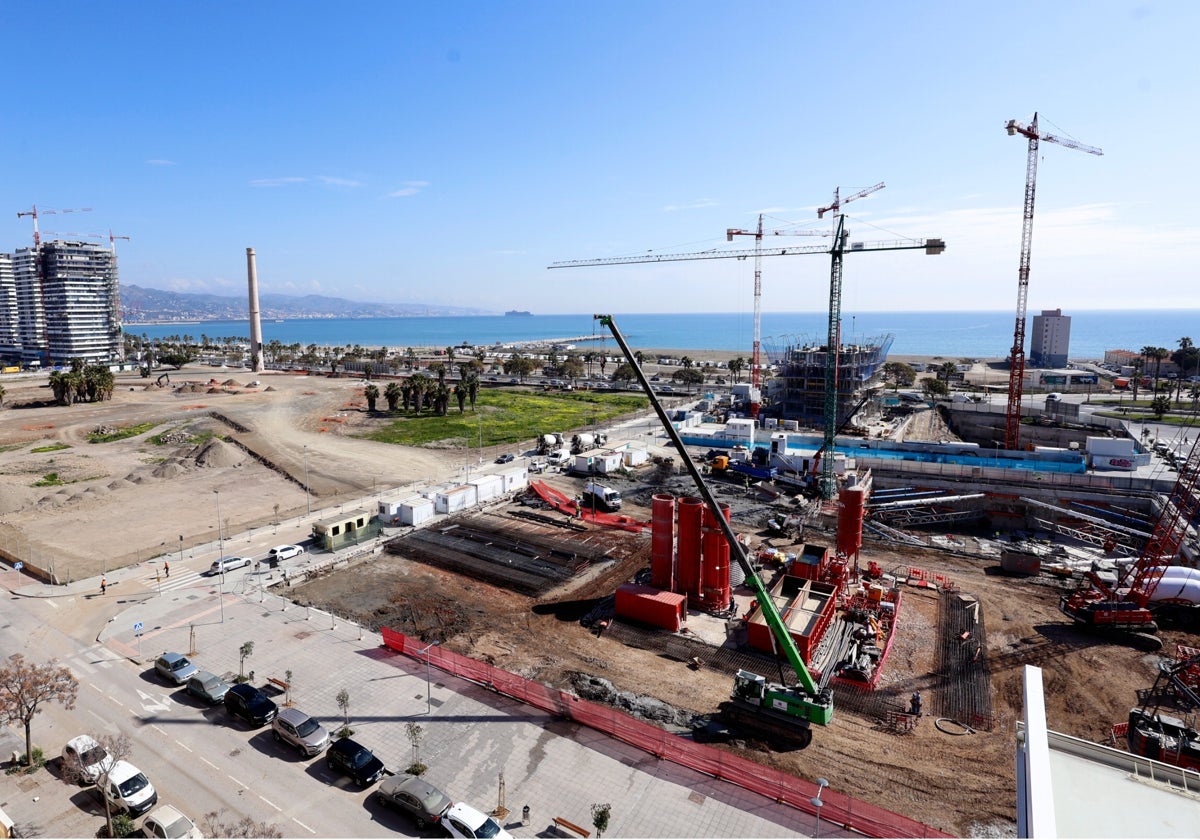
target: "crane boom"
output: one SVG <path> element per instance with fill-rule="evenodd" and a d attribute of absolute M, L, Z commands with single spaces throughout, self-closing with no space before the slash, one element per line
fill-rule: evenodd
<path fill-rule="evenodd" d="M 1095 155 L 1103 155 L 1101 149 L 1039 131 L 1036 111 L 1029 125 L 1012 119 L 1005 125 L 1009 136 L 1020 135 L 1028 138 L 1028 149 L 1021 246 L 1018 276 L 1018 292 L 1013 344 L 1010 354 L 1010 373 L 1006 413 L 1005 444 L 1007 450 L 1020 449 L 1020 403 L 1022 395 L 1025 364 L 1025 334 L 1027 301 L 1037 174 L 1039 141 L 1044 140 Z"/>

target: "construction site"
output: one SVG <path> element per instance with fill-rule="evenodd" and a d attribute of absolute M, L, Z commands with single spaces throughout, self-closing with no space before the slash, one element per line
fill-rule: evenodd
<path fill-rule="evenodd" d="M 187 521 L 202 478 L 252 532 L 318 500 L 339 504 L 338 519 L 313 524 L 311 551 L 332 547 L 341 522 L 378 538 L 378 550 L 274 582 L 288 598 L 457 656 L 459 673 L 481 681 L 469 662 L 528 688 L 553 687 L 639 722 L 629 741 L 658 756 L 721 774 L 724 755 L 748 786 L 776 786 L 781 802 L 818 777 L 855 803 L 840 825 L 874 836 L 1013 836 L 1016 832 L 1016 723 L 1022 713 L 1021 666 L 1036 664 L 1044 670 L 1049 728 L 1194 769 L 1200 741 L 1188 716 L 1200 705 L 1200 572 L 1196 572 L 1200 435 L 1168 472 L 1161 457 L 1120 419 L 1048 400 L 1033 418 L 1023 411 L 1025 315 L 1038 140 L 1091 149 L 1038 132 L 1036 118 L 1007 127 L 1030 141 L 1024 228 L 1007 399 L 996 405 L 901 400 L 880 386 L 889 337 L 849 347 L 841 339 L 843 256 L 873 250 L 944 251 L 942 239 L 851 243 L 841 207 L 883 188 L 878 184 L 818 210 L 833 217 L 831 245 L 766 249 L 763 239 L 786 232 L 729 229 L 727 237 L 754 236 L 754 249 L 567 262 L 555 269 L 683 259 L 754 259 L 755 323 L 749 382 L 736 384 L 724 402 L 706 396 L 665 407 L 612 316 L 595 316 L 611 333 L 654 411 L 649 442 L 645 414 L 619 418 L 604 429 L 555 430 L 495 453 L 508 461 L 466 480 L 438 447 L 413 448 L 411 457 L 362 438 L 389 419 L 353 407 L 363 385 L 327 376 L 257 372 L 269 385 L 160 389 L 156 382 L 112 405 L 82 408 L 72 428 L 55 429 L 49 411 L 30 397 L 23 432 L 8 432 L 12 451 L 47 437 L 77 443 L 96 422 L 134 417 L 224 439 L 152 461 L 136 443 L 115 443 L 103 468 L 90 456 L 59 455 L 54 476 L 95 485 L 56 493 L 28 491 L 28 476 L 47 469 L 27 451 L 2 456 L 6 508 L 18 513 L 4 531 L 61 559 L 93 550 L 69 543 L 88 531 L 54 526 L 66 505 L 83 526 L 122 513 L 130 522 L 121 540 L 166 555 L 175 550 L 135 512 L 179 498 L 179 557 L 205 526 Z M 763 257 L 830 254 L 828 336 L 765 347 L 759 323 Z M 187 494 L 166 480 L 193 470 Z M 778 377 L 766 377 L 768 355 L 782 363 Z"/>

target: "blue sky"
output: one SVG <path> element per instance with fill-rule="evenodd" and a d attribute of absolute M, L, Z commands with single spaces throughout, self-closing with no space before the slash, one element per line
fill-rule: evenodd
<path fill-rule="evenodd" d="M 1042 142 L 1028 307 L 1072 310 L 1200 307 L 1194 276 L 1200 259 L 1195 33 L 1200 30 L 1200 4 L 1188 2 L 824 3 L 633 2 L 71 3 L 6 3 L 0 67 L 9 81 L 7 126 L 0 134 L 0 250 L 30 245 L 33 225 L 16 211 L 91 207 L 91 212 L 41 216 L 42 231 L 129 235 L 117 242 L 122 282 L 164 289 L 243 295 L 246 247 L 255 247 L 262 291 L 547 312 L 752 311 L 753 263 L 728 260 L 547 271 L 554 261 L 753 246 L 751 238 L 725 243 L 726 228 L 753 228 L 761 211 L 768 229 L 829 229 L 814 208 L 883 180 L 887 188 L 845 207 L 852 240 L 943 237 L 949 248 L 938 258 L 911 251 L 850 254 L 845 261 L 843 310 L 1003 310 L 1015 308 L 1027 144 L 1003 131 L 1006 121 L 1041 114 L 1041 129 L 1104 149 L 1103 158 Z M 828 297 L 828 256 L 764 258 L 762 307 L 767 311 L 824 311 Z"/>

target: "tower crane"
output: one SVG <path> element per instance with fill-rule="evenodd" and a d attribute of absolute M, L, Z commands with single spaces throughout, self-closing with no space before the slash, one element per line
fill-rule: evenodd
<path fill-rule="evenodd" d="M 833 211 L 834 245 L 832 251 L 828 315 L 823 417 L 824 421 L 823 442 L 813 467 L 820 465 L 819 485 L 821 498 L 827 500 L 832 498 L 836 482 L 833 453 L 838 426 L 837 417 L 837 382 L 841 342 L 840 336 L 841 316 L 842 268 L 846 234 L 844 230 L 844 217 L 841 211 L 842 205 L 885 188 L 883 181 L 845 198 L 840 199 L 840 187 L 834 189 L 833 203 L 817 210 L 818 219 L 823 218 L 826 212 Z M 820 460 L 820 453 L 826 453 L 824 460 Z"/>
<path fill-rule="evenodd" d="M 842 261 L 848 236 L 844 226 L 844 215 L 836 213 L 833 245 L 798 246 L 764 249 L 760 244 L 754 249 L 713 250 L 675 254 L 659 254 L 649 253 L 633 256 L 561 261 L 553 263 L 547 268 L 554 269 L 695 260 L 704 260 L 826 253 L 832 256 L 829 355 L 836 356 L 839 334 Z M 835 487 L 832 454 L 833 438 L 837 430 L 836 408 L 837 400 L 836 357 L 832 369 L 827 365 L 825 385 L 825 439 L 822 448 L 828 455 L 820 483 L 821 496 L 826 499 L 832 498 Z M 941 254 L 945 248 L 945 241 L 938 238 L 855 243 L 849 248 L 852 252 L 921 249 L 928 255 Z M 834 203 L 817 211 L 820 219 L 826 211 L 839 209 L 844 203 L 883 188 L 882 183 L 840 201 L 836 190 Z"/>
<path fill-rule="evenodd" d="M 1025 354 L 1024 347 L 1026 320 L 1026 306 L 1030 266 L 1039 141 L 1043 140 L 1098 156 L 1103 154 L 1101 149 L 1039 130 L 1037 111 L 1028 125 L 1016 120 L 1009 120 L 1005 127 L 1009 136 L 1020 134 L 1028 139 L 1028 150 L 1021 247 L 1018 280 L 1018 293 L 1013 347 L 1011 353 L 1005 438 L 1006 449 L 1015 450 L 1020 448 L 1020 403 L 1022 395 Z"/>
<path fill-rule="evenodd" d="M 38 226 L 38 221 L 39 215 L 48 215 L 63 214 L 77 212 L 90 212 L 92 208 L 70 208 L 61 210 L 45 209 L 39 211 L 38 206 L 34 205 L 30 211 L 17 211 L 17 217 L 20 218 L 27 216 L 31 216 L 33 221 L 33 237 L 35 249 L 39 248 L 41 241 Z"/>
<path fill-rule="evenodd" d="M 759 213 L 756 231 L 730 228 L 726 232 L 727 241 L 732 242 L 734 236 L 755 236 L 754 296 L 753 339 L 751 369 L 751 390 L 750 417 L 757 417 L 760 406 L 761 379 L 761 273 L 762 243 L 764 235 L 763 226 L 763 214 Z M 775 230 L 765 232 L 772 236 L 810 236 L 829 235 L 818 231 L 804 230 L 785 231 Z"/>
<path fill-rule="evenodd" d="M 131 237 L 126 235 L 114 235 L 110 228 L 108 237 L 110 242 L 110 245 L 115 257 L 116 251 L 115 241 L 118 239 L 130 241 Z"/>

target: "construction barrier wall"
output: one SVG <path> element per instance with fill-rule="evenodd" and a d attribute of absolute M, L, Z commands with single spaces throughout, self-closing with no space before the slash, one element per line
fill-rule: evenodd
<path fill-rule="evenodd" d="M 812 815 L 817 812 L 810 800 L 816 791 L 815 783 L 756 763 L 708 745 L 696 743 L 639 720 L 619 710 L 579 698 L 569 692 L 538 683 L 438 646 L 430 646 L 387 627 L 380 630 L 385 646 L 445 672 L 475 682 L 548 713 L 558 715 L 601 732 L 663 759 L 736 785 Z M 820 820 L 845 827 L 870 837 L 888 838 L 951 837 L 923 823 L 826 788 L 821 794 Z"/>

